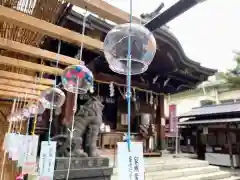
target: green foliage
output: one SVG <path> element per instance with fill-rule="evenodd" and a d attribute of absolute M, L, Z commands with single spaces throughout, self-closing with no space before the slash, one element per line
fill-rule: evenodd
<path fill-rule="evenodd" d="M 227 81 L 233 89 L 234 88 L 240 88 L 240 56 L 236 56 L 234 59 L 235 63 L 236 61 L 236 66 L 232 69 L 227 71 L 226 73 L 220 72 L 219 75 L 221 77 Z"/>

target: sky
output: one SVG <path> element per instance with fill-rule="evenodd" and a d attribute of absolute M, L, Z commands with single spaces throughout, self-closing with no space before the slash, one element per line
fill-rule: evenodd
<path fill-rule="evenodd" d="M 220 71 L 225 71 L 235 65 L 233 59 L 234 55 L 233 50 L 240 50 L 240 0 L 206 0 L 168 23 L 170 30 L 177 38 L 180 42 L 187 56 L 193 60 L 198 62 L 207 67 L 217 69 Z M 164 10 L 174 4 L 178 0 L 133 0 L 133 15 L 139 17 L 141 13 L 145 13 L 152 12 L 162 1 L 165 5 Z M 109 3 L 125 11 L 129 12 L 129 0 L 104 0 Z"/>

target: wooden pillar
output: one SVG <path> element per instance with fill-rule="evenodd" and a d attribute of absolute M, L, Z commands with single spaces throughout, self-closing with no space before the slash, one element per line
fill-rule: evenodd
<path fill-rule="evenodd" d="M 232 169 L 234 169 L 233 155 L 232 146 L 232 138 L 230 132 L 229 124 L 226 124 L 226 128 L 227 132 L 226 130 L 226 136 L 228 145 L 229 155 L 231 166 Z"/>
<path fill-rule="evenodd" d="M 165 118 L 164 113 L 164 95 L 159 95 L 158 101 L 158 105 L 156 113 L 156 119 L 155 123 L 157 128 L 158 146 L 160 150 L 166 149 L 165 148 L 165 137 L 164 128 L 163 124 L 162 119 Z"/>

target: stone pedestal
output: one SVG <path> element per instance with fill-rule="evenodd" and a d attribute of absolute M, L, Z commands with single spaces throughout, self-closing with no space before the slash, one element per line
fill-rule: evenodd
<path fill-rule="evenodd" d="M 96 157 L 89 157 L 87 158 L 72 158 L 71 163 L 70 173 L 69 176 L 69 180 L 110 180 L 113 173 L 113 168 L 109 167 L 109 160 L 108 158 Z M 54 180 L 65 180 L 67 175 L 69 162 L 69 158 L 56 158 L 56 163 L 54 175 Z"/>

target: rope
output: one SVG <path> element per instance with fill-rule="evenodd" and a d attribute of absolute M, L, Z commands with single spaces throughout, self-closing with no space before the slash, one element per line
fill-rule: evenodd
<path fill-rule="evenodd" d="M 128 60 L 127 64 L 128 68 L 127 81 L 127 93 L 126 97 L 128 106 L 128 130 L 127 137 L 128 149 L 130 153 L 131 137 L 131 65 L 132 61 L 131 52 L 131 41 L 132 19 L 132 0 L 130 0 L 130 17 L 129 28 L 128 45 Z"/>
<path fill-rule="evenodd" d="M 72 149 L 72 145 L 73 133 L 75 129 L 74 128 L 75 120 L 75 116 L 74 114 L 76 113 L 77 107 L 78 92 L 78 88 L 79 80 L 77 80 L 77 86 L 74 99 L 73 115 L 71 130 L 69 128 L 68 130 L 70 134 L 69 147 L 69 158 L 67 174 L 66 179 L 67 180 L 69 179 L 71 164 Z M 86 12 L 84 14 L 83 24 L 82 31 L 82 38 L 80 52 L 79 58 L 80 64 L 82 63 L 82 59 L 83 45 L 84 45 L 83 43 L 85 31 L 87 17 L 88 17 L 87 13 L 87 9 Z"/>
<path fill-rule="evenodd" d="M 38 113 L 35 113 L 33 127 L 31 134 L 34 135 L 35 135 L 35 131 L 37 122 Z M 43 72 L 41 72 L 41 74 L 40 78 L 37 78 L 36 85 L 39 83 L 43 76 Z M 37 107 L 38 109 L 39 102 L 38 100 L 37 103 Z M 43 64 L 43 58 L 41 61 L 41 64 Z"/>
<path fill-rule="evenodd" d="M 24 108 L 27 97 L 27 93 L 25 93 L 24 101 L 23 102 L 21 106 L 19 107 L 23 106 L 23 108 Z M 19 134 L 21 133 L 22 125 L 22 121 L 24 120 L 20 120 Z"/>
<path fill-rule="evenodd" d="M 53 90 L 53 95 L 50 109 L 50 113 L 49 124 L 48 139 L 49 144 L 50 144 L 51 138 L 52 120 L 53 122 L 53 111 L 54 107 L 53 107 L 55 95 L 55 93 Z M 58 43 L 58 47 L 56 59 L 56 68 L 58 68 L 59 61 L 59 57 L 61 49 L 61 40 L 59 40 Z M 57 81 L 56 83 L 57 79 L 57 72 L 55 75 L 54 88 L 57 88 Z"/>
<path fill-rule="evenodd" d="M 31 117 L 31 114 L 30 114 L 27 121 L 27 126 L 26 135 L 29 135 L 29 129 Z M 34 84 L 37 85 L 38 78 L 36 75 Z M 32 88 L 33 93 L 35 93 L 36 89 L 36 87 L 34 88 Z M 32 131 L 35 132 L 35 129 Z M 36 116 L 35 114 L 34 118 Z M 38 104 L 37 105 L 38 107 Z M 35 127 L 36 129 L 36 126 Z"/>
<path fill-rule="evenodd" d="M 145 93 L 149 92 L 147 93 L 153 93 L 155 95 L 164 95 L 164 93 L 160 93 L 154 92 L 150 90 L 145 90 L 147 89 L 139 88 L 134 86 L 130 86 L 133 88 L 138 91 L 147 92 Z M 95 80 L 95 82 L 103 84 L 107 84 L 110 85 L 108 84 L 112 83 L 117 86 L 124 87 L 128 86 L 126 84 L 122 84 L 114 82 L 110 82 L 105 81 Z"/>

